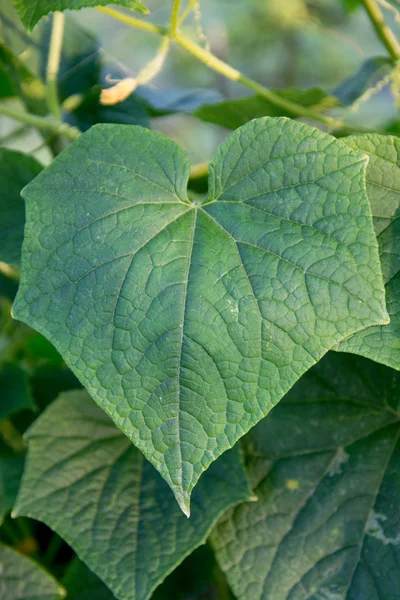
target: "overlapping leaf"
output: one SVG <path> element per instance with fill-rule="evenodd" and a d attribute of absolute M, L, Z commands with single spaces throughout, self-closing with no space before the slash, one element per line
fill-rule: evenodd
<path fill-rule="evenodd" d="M 31 560 L 4 545 L 0 545 L 0 597 L 5 600 L 31 600 L 35 599 L 46 600 L 59 600 L 65 596 L 65 591 L 57 581 Z"/>
<path fill-rule="evenodd" d="M 110 0 L 12 0 L 14 5 L 17 10 L 22 22 L 28 30 L 32 30 L 33 28 L 40 19 L 51 12 L 69 10 L 76 10 L 87 7 L 104 6 L 110 4 Z M 142 12 L 148 12 L 141 0 L 113 0 L 112 4 L 116 4 Z"/>
<path fill-rule="evenodd" d="M 367 134 L 346 138 L 345 142 L 354 149 L 366 153 L 370 159 L 367 169 L 367 192 L 371 204 L 376 234 L 378 239 L 383 275 L 386 286 L 387 307 L 390 317 L 389 325 L 370 327 L 360 332 L 339 345 L 339 350 L 359 354 L 400 370 L 400 140 L 394 137 L 375 134 Z"/>
<path fill-rule="evenodd" d="M 154 589 L 187 555 L 204 542 L 216 521 L 226 509 L 248 498 L 251 493 L 237 447 L 221 457 L 202 478 L 193 495 L 193 513 L 190 521 L 184 517 L 167 485 L 151 465 L 92 400 L 85 391 L 64 393 L 39 418 L 30 430 L 27 464 L 15 512 L 44 521 L 73 547 L 79 556 L 110 588 L 119 600 L 146 600 Z"/>
<path fill-rule="evenodd" d="M 302 374 L 340 340 L 365 327 L 388 322 L 376 240 L 364 185 L 366 158 L 327 134 L 288 119 L 255 119 L 231 135 L 220 148 L 210 168 L 209 197 L 202 205 L 187 199 L 188 161 L 176 144 L 152 132 L 129 126 L 97 126 L 82 136 L 26 188 L 27 222 L 20 289 L 13 314 L 47 336 L 94 398 L 163 475 L 184 511 L 188 514 L 190 493 L 204 469 L 266 414 Z"/>
<path fill-rule="evenodd" d="M 226 513 L 211 537 L 219 559 L 238 600 L 303 600 L 310 598 L 321 600 L 395 600 L 400 588 L 400 444 L 400 375 L 388 368 L 359 357 L 331 353 L 299 381 L 285 398 L 246 438 L 249 466 L 258 502 L 244 504 Z"/>
<path fill-rule="evenodd" d="M 21 197 L 21 190 L 41 171 L 42 167 L 33 157 L 15 151 L 4 149 L 0 149 L 0 209 L 1 213 L 0 230 L 0 261 L 19 267 L 20 261 L 21 247 L 24 233 L 25 215 L 24 201 Z"/>

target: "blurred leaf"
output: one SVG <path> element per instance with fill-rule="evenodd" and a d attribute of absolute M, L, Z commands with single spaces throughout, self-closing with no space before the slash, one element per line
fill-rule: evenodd
<path fill-rule="evenodd" d="M 7 600 L 59 600 L 65 596 L 65 590 L 54 578 L 36 563 L 8 547 L 0 544 L 0 598 Z"/>
<path fill-rule="evenodd" d="M 106 582 L 120 600 L 143 600 L 149 598 L 154 589 L 188 554 L 205 541 L 214 523 L 227 508 L 249 497 L 250 491 L 237 448 L 225 453 L 202 478 L 193 495 L 193 513 L 189 520 L 183 515 L 166 483 L 151 465 L 93 401 L 85 391 L 64 393 L 42 414 L 29 431 L 29 449 L 26 469 L 15 512 L 44 521 L 70 544 L 85 563 Z"/>
<path fill-rule="evenodd" d="M 19 488 L 23 472 L 25 460 L 24 454 L 14 452 L 9 448 L 2 444 L 1 443 L 0 450 L 0 525 L 9 513 L 13 509 Z"/>
<path fill-rule="evenodd" d="M 149 116 L 147 108 L 136 94 L 132 95 L 126 100 L 113 106 L 105 106 L 99 103 L 100 95 L 100 87 L 88 93 L 81 104 L 74 110 L 70 112 L 65 112 L 64 117 L 66 121 L 84 131 L 98 123 L 113 123 L 120 124 L 139 125 L 143 127 L 150 127 Z"/>
<path fill-rule="evenodd" d="M 15 89 L 18 95 L 23 101 L 28 111 L 41 116 L 47 114 L 47 105 L 45 99 L 45 88 L 43 82 L 33 74 L 13 52 L 2 43 L 0 43 L 0 66 Z"/>
<path fill-rule="evenodd" d="M 348 11 L 351 12 L 355 10 L 356 8 L 360 6 L 361 2 L 361 0 L 340 0 L 341 2 Z"/>
<path fill-rule="evenodd" d="M 22 22 L 27 29 L 31 30 L 41 18 L 51 12 L 69 10 L 78 10 L 85 7 L 105 6 L 110 4 L 110 0 L 46 0 L 45 2 L 42 0 L 13 0 L 13 3 L 18 12 Z M 120 5 L 146 14 L 148 11 L 140 0 L 113 0 L 113 4 Z"/>
<path fill-rule="evenodd" d="M 61 101 L 75 94 L 86 94 L 91 88 L 99 83 L 101 67 L 101 56 L 100 45 L 97 38 L 81 26 L 77 18 L 66 15 L 63 42 L 58 81 L 59 94 Z M 45 81 L 53 18 L 43 20 L 32 35 L 32 40 L 37 42 L 36 48 L 40 49 L 39 56 L 39 71 L 41 79 Z"/>
<path fill-rule="evenodd" d="M 0 209 L 1 213 L 0 230 L 0 261 L 15 266 L 20 267 L 21 247 L 24 235 L 25 215 L 25 206 L 20 194 L 22 189 L 41 171 L 42 167 L 33 157 L 16 151 L 0 148 Z"/>
<path fill-rule="evenodd" d="M 27 375 L 22 369 L 15 365 L 6 363 L 0 364 L 0 420 L 1 420 L 21 410 L 26 409 L 34 411 L 36 407 L 33 400 L 29 383 L 29 379 Z"/>
<path fill-rule="evenodd" d="M 248 465 L 259 502 L 242 504 L 224 515 L 211 537 L 219 562 L 239 600 L 263 600 L 312 598 L 316 600 L 396 600 L 400 586 L 400 456 L 400 374 L 376 363 L 352 355 L 330 353 L 303 377 L 269 415 L 254 428 L 246 438 Z"/>
<path fill-rule="evenodd" d="M 154 90 L 148 87 L 138 87 L 136 95 L 145 100 L 153 116 L 159 116 L 181 112 L 191 113 L 206 104 L 213 104 L 221 101 L 222 97 L 218 91 L 200 88 L 196 89 L 185 89 L 173 88 L 158 90 Z"/>
<path fill-rule="evenodd" d="M 271 116 L 275 117 L 282 116 L 293 117 L 297 116 L 279 107 L 260 96 L 251 96 L 243 98 L 231 100 L 226 100 L 216 104 L 210 104 L 202 106 L 194 111 L 193 115 L 202 120 L 220 125 L 229 129 L 235 129 L 253 119 L 258 117 Z M 310 107 L 319 106 L 322 111 L 326 109 L 334 107 L 338 105 L 338 101 L 332 96 L 317 88 L 306 90 L 290 88 L 284 90 L 274 90 L 274 93 L 285 99 L 295 102 L 305 107 Z"/>
<path fill-rule="evenodd" d="M 357 73 L 351 76 L 339 85 L 332 93 L 345 106 L 350 105 L 353 103 L 368 90 L 373 87 L 382 80 L 393 70 L 394 66 L 393 59 L 386 57 L 375 57 L 366 60 L 361 66 Z"/>
<path fill-rule="evenodd" d="M 62 583 L 67 591 L 68 600 L 114 600 L 114 595 L 96 575 L 81 561 L 75 557 L 70 563 L 65 573 Z"/>
<path fill-rule="evenodd" d="M 385 283 L 387 308 L 390 318 L 390 323 L 384 326 L 369 327 L 357 333 L 341 343 L 338 348 L 342 351 L 356 353 L 394 368 L 400 370 L 400 139 L 394 137 L 375 134 L 347 137 L 343 141 L 352 148 L 368 155 L 370 159 L 367 168 L 367 191 L 374 219 L 374 225 L 378 241 L 383 275 Z"/>
<path fill-rule="evenodd" d="M 15 90 L 13 85 L 8 75 L 3 66 L 3 63 L 1 63 L 0 70 L 0 98 L 2 99 L 11 97 L 15 96 Z"/>

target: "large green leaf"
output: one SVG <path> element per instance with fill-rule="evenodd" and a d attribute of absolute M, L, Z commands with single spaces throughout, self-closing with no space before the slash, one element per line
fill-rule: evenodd
<path fill-rule="evenodd" d="M 367 192 L 371 204 L 375 229 L 378 239 L 383 274 L 386 285 L 387 306 L 390 317 L 390 324 L 383 326 L 376 326 L 367 328 L 338 345 L 340 350 L 359 354 L 400 370 L 400 140 L 396 137 L 373 134 L 366 135 L 349 137 L 344 140 L 349 146 L 368 155 L 370 159 L 367 169 Z"/>
<path fill-rule="evenodd" d="M 251 120 L 255 118 L 267 116 L 277 117 L 280 116 L 287 116 L 291 117 L 296 116 L 272 103 L 266 99 L 260 96 L 252 96 L 231 100 L 226 100 L 218 103 L 206 104 L 195 110 L 193 115 L 204 121 L 214 123 L 225 127 L 229 129 L 235 129 Z M 331 108 L 338 105 L 338 100 L 325 92 L 317 88 L 313 88 L 308 90 L 304 90 L 293 88 L 289 88 L 284 90 L 274 90 L 275 94 L 283 98 L 297 103 L 305 107 L 310 107 L 319 106 L 320 110 Z"/>
<path fill-rule="evenodd" d="M 241 505 L 224 516 L 211 537 L 219 559 L 238 600 L 394 600 L 398 598 L 400 586 L 400 457 L 400 375 L 388 368 L 358 357 L 331 353 L 306 374 L 269 416 L 255 427 L 246 439 L 250 472 L 259 501 Z"/>
<path fill-rule="evenodd" d="M 65 591 L 62 586 L 38 565 L 29 559 L 8 547 L 0 544 L 0 597 L 5 600 L 58 600 L 65 596 Z"/>
<path fill-rule="evenodd" d="M 209 197 L 202 205 L 186 196 L 189 162 L 177 145 L 162 136 L 137 127 L 98 125 L 82 136 L 26 188 L 27 222 L 20 287 L 13 314 L 47 336 L 94 398 L 162 474 L 172 488 L 181 507 L 188 514 L 190 493 L 203 471 L 271 409 L 301 375 L 341 339 L 369 325 L 388 322 L 376 240 L 365 189 L 366 158 L 333 137 L 289 119 L 258 119 L 239 129 L 224 142 L 210 167 Z"/>
<path fill-rule="evenodd" d="M 204 542 L 216 521 L 227 508 L 249 497 L 250 492 L 238 449 L 233 449 L 218 460 L 201 480 L 193 495 L 193 513 L 190 521 L 184 517 L 167 485 L 151 465 L 92 400 L 84 390 L 62 394 L 38 419 L 29 431 L 29 449 L 26 468 L 15 512 L 43 521 L 65 539 L 75 550 L 79 556 L 110 588 L 119 600 L 143 600 L 149 598 L 154 589 L 191 551 Z"/>
<path fill-rule="evenodd" d="M 34 158 L 16 151 L 4 149 L 0 149 L 0 210 L 1 214 L 0 227 L 0 261 L 10 264 L 14 266 L 19 266 L 20 262 L 21 247 L 23 238 L 25 219 L 25 211 L 24 202 L 21 197 L 21 191 L 40 171 L 42 167 Z"/>
<path fill-rule="evenodd" d="M 41 18 L 51 12 L 69 10 L 76 10 L 87 7 L 105 6 L 111 3 L 119 5 L 145 13 L 148 12 L 141 0 L 54 0 L 12 0 L 14 5 L 17 10 L 22 22 L 27 29 L 31 30 Z"/>

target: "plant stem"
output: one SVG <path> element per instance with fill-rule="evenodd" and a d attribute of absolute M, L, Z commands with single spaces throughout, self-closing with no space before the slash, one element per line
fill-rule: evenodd
<path fill-rule="evenodd" d="M 283 98 L 264 86 L 249 78 L 216 57 L 210 52 L 200 46 L 181 34 L 177 34 L 175 38 L 176 42 L 210 68 L 217 72 L 234 81 L 238 81 L 275 105 L 281 108 L 291 114 L 310 118 L 327 124 L 333 127 L 339 127 L 343 124 L 340 121 L 319 113 L 309 108 L 304 107 L 296 103 Z"/>
<path fill-rule="evenodd" d="M 103 7 L 97 7 L 98 10 L 123 22 L 131 26 L 136 27 L 161 35 L 169 35 L 177 43 L 187 51 L 211 69 L 234 81 L 238 81 L 275 105 L 292 115 L 300 117 L 307 117 L 324 123 L 332 127 L 339 128 L 344 125 L 341 121 L 322 114 L 281 97 L 277 95 L 268 88 L 257 83 L 215 56 L 209 51 L 203 48 L 180 33 L 176 30 L 171 36 L 172 26 L 169 31 L 164 28 L 157 26 L 123 14 L 117 10 Z M 172 15 L 171 20 L 175 18 L 176 11 L 178 11 L 180 2 L 174 0 Z"/>
<path fill-rule="evenodd" d="M 376 1 L 377 0 L 362 0 L 365 9 L 375 29 L 377 34 L 393 59 L 398 61 L 400 58 L 400 46 L 393 32 L 387 24 L 381 11 Z"/>
<path fill-rule="evenodd" d="M 64 31 L 65 17 L 64 13 L 60 12 L 55 12 L 53 18 L 52 28 L 48 58 L 46 73 L 46 84 L 47 100 L 50 112 L 59 120 L 61 117 L 61 109 L 58 94 L 57 80 L 59 71 L 62 48 Z"/>
<path fill-rule="evenodd" d="M 107 7 L 99 7 L 99 6 L 95 9 L 122 22 L 131 26 L 160 35 L 166 36 L 169 33 L 167 28 L 166 28 L 142 21 L 141 20 L 122 13 L 114 9 Z"/>
<path fill-rule="evenodd" d="M 71 126 L 66 123 L 63 123 L 53 118 L 48 118 L 42 117 L 25 112 L 13 109 L 3 104 L 0 104 L 0 114 L 2 114 L 17 121 L 25 123 L 39 129 L 50 131 L 64 136 L 71 140 L 77 139 L 81 133 L 77 128 Z"/>
<path fill-rule="evenodd" d="M 170 21 L 169 34 L 171 38 L 174 38 L 177 32 L 179 21 L 180 4 L 180 0 L 173 0 Z"/>

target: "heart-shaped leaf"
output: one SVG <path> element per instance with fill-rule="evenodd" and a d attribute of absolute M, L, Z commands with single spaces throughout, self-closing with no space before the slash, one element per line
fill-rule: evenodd
<path fill-rule="evenodd" d="M 368 134 L 360 136 L 352 136 L 343 140 L 352 148 L 368 155 L 370 159 L 367 169 L 367 191 L 373 213 L 375 230 L 378 239 L 383 276 L 386 286 L 387 306 L 390 318 L 390 324 L 383 326 L 373 326 L 359 332 L 339 345 L 339 350 L 359 354 L 387 365 L 400 371 L 400 157 L 400 140 L 396 137 L 373 134 Z"/>
<path fill-rule="evenodd" d="M 144 600 L 150 597 L 154 589 L 185 557 L 206 540 L 212 527 L 226 509 L 249 498 L 251 494 L 237 446 L 220 458 L 203 477 L 193 495 L 193 513 L 190 521 L 184 517 L 167 485 L 152 466 L 93 401 L 85 391 L 64 393 L 43 413 L 30 429 L 27 463 L 15 512 L 44 521 L 73 547 L 79 556 L 110 588 L 119 600 Z"/>
<path fill-rule="evenodd" d="M 237 130 L 223 143 L 210 167 L 209 196 L 204 202 L 186 197 L 189 162 L 176 143 L 140 127 L 98 125 L 78 139 L 26 188 L 27 218 L 20 287 L 13 314 L 47 336 L 94 398 L 162 474 L 171 487 L 182 509 L 188 514 L 190 494 L 202 472 L 270 410 L 302 374 L 343 338 L 365 327 L 388 322 L 376 240 L 365 190 L 366 158 L 334 138 L 311 127 L 284 118 L 255 120 Z"/>
<path fill-rule="evenodd" d="M 219 561 L 238 600 L 297 600 L 309 598 L 321 600 L 396 600 L 400 587 L 400 445 L 400 375 L 386 367 L 359 357 L 331 353 L 299 381 L 271 414 L 254 428 L 246 439 L 249 470 L 259 502 L 243 504 L 227 512 L 213 533 L 212 540 Z"/>

